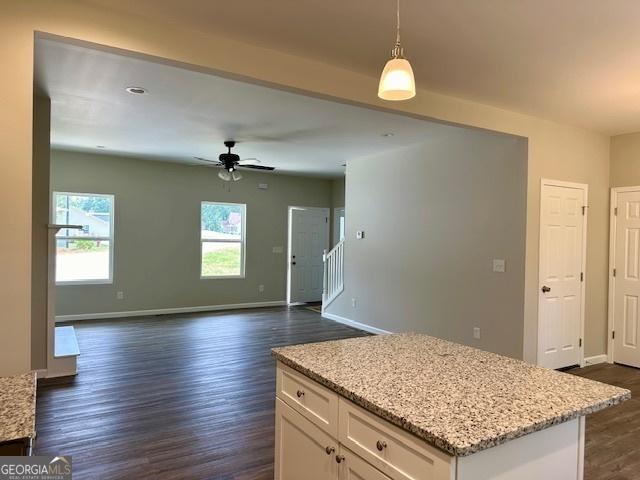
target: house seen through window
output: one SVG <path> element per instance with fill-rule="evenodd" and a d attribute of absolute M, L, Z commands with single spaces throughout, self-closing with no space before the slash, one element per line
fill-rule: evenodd
<path fill-rule="evenodd" d="M 244 277 L 245 253 L 245 220 L 246 206 L 242 204 L 237 204 L 206 202 L 201 202 L 201 278 Z"/>
<path fill-rule="evenodd" d="M 61 225 L 78 225 L 82 228 L 61 228 L 56 235 L 56 283 L 110 283 L 112 279 L 113 233 L 113 213 L 114 199 L 113 195 L 58 192 L 54 192 L 53 204 L 55 209 L 53 223 Z"/>

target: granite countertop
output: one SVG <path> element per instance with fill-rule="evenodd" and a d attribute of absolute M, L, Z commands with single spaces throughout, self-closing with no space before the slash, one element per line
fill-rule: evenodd
<path fill-rule="evenodd" d="M 579 377 L 531 365 L 525 362 L 419 334 L 392 334 L 275 348 L 271 351 L 275 358 L 375 414 L 412 433 L 451 455 L 466 456 L 516 438 L 620 403 L 630 398 L 630 391 Z"/>
<path fill-rule="evenodd" d="M 31 372 L 24 374 L 4 377 L 0 377 L 0 442 L 4 442 L 24 438 L 31 438 L 35 437 L 35 424 L 36 382 L 35 372 Z"/>

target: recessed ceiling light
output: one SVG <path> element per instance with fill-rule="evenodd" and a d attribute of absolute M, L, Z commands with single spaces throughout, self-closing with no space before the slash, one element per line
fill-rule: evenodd
<path fill-rule="evenodd" d="M 128 93 L 138 95 L 144 95 L 148 94 L 148 92 L 145 88 L 141 87 L 134 86 L 130 86 L 125 89 Z"/>
<path fill-rule="evenodd" d="M 393 137 L 395 134 L 392 132 L 388 132 L 386 133 L 382 133 L 381 136 L 384 137 Z"/>

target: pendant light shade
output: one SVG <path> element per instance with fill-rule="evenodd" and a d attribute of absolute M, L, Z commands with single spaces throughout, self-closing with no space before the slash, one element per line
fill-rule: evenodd
<path fill-rule="evenodd" d="M 220 170 L 218 174 L 219 178 L 225 181 L 230 181 L 231 179 L 231 175 L 228 171 L 223 169 L 224 170 Z"/>
<path fill-rule="evenodd" d="M 412 98 L 416 95 L 414 74 L 410 63 L 405 58 L 392 58 L 386 63 L 380 79 L 378 95 L 381 99 L 392 101 L 406 100 Z"/>
<path fill-rule="evenodd" d="M 384 68 L 380 79 L 378 93 L 380 99 L 392 101 L 406 100 L 412 98 L 416 95 L 415 82 L 413 71 L 409 61 L 404 57 L 400 39 L 400 0 L 397 0 L 397 30 L 396 43 L 392 51 L 392 58 L 386 64 Z"/>

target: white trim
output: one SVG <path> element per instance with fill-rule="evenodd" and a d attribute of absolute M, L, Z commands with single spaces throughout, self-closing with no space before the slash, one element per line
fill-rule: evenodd
<path fill-rule="evenodd" d="M 286 301 L 283 300 L 279 301 L 273 301 L 235 304 L 181 307 L 158 309 L 112 312 L 95 313 L 64 315 L 56 315 L 55 322 L 66 322 L 84 320 L 105 319 L 129 317 L 163 315 L 169 314 L 190 313 L 226 310 L 243 309 L 267 307 L 280 306 L 286 305 Z"/>
<path fill-rule="evenodd" d="M 609 280 L 608 303 L 607 328 L 607 360 L 610 364 L 614 362 L 614 342 L 612 338 L 612 333 L 614 329 L 614 309 L 615 287 L 615 278 L 613 274 L 613 270 L 615 266 L 615 249 L 617 224 L 616 223 L 617 217 L 615 214 L 615 208 L 617 208 L 617 197 L 618 193 L 640 191 L 640 186 L 628 186 L 626 187 L 617 187 L 611 188 L 610 205 L 610 224 L 609 247 L 609 255 L 608 276 Z"/>
<path fill-rule="evenodd" d="M 332 246 L 336 245 L 343 239 L 340 236 L 340 225 L 339 218 L 345 218 L 345 233 L 346 231 L 346 211 L 344 206 L 340 207 L 334 207 L 332 213 L 333 217 L 332 221 L 333 225 L 333 229 Z"/>
<path fill-rule="evenodd" d="M 393 333 L 393 332 L 378 328 L 333 314 L 324 312 L 320 315 L 324 318 L 338 322 L 352 327 L 361 330 L 380 335 L 389 334 Z"/>
<path fill-rule="evenodd" d="M 246 275 L 246 225 L 247 205 L 242 203 L 219 202 L 204 200 L 200 202 L 200 246 L 200 259 L 199 270 L 200 280 L 233 279 L 244 279 Z M 241 238 L 240 240 L 204 239 L 202 237 L 202 208 L 204 204 L 211 205 L 240 206 L 243 210 L 242 215 Z M 203 243 L 241 243 L 241 273 L 238 275 L 202 275 L 202 257 Z"/>
<path fill-rule="evenodd" d="M 585 357 L 584 360 L 585 365 L 594 365 L 602 363 L 607 363 L 608 359 L 606 354 L 601 354 L 599 355 L 592 356 L 588 357 Z"/>
<path fill-rule="evenodd" d="M 538 266 L 538 282 L 537 289 L 541 288 L 544 279 L 540 278 L 541 272 L 540 265 L 542 242 L 542 227 L 541 229 L 543 215 L 542 204 L 542 191 L 544 186 L 554 186 L 584 190 L 584 205 L 585 209 L 583 225 L 582 240 L 582 262 L 581 269 L 585 279 L 581 283 L 581 304 L 580 327 L 580 337 L 582 340 L 582 345 L 580 348 L 580 365 L 582 368 L 585 364 L 584 350 L 586 341 L 585 334 L 586 288 L 587 278 L 586 264 L 587 254 L 587 229 L 589 205 L 588 198 L 588 184 L 569 182 L 542 178 L 540 184 L 540 202 L 539 225 Z M 540 365 L 540 340 L 541 334 L 540 329 L 541 325 L 540 318 L 540 295 L 538 290 L 537 343 L 536 363 Z"/>
<path fill-rule="evenodd" d="M 57 225 L 56 210 L 57 206 L 56 199 L 56 195 L 77 196 L 83 196 L 104 197 L 110 199 L 111 206 L 110 213 L 110 228 L 109 237 L 102 237 L 98 236 L 90 237 L 76 237 L 70 236 L 56 237 L 56 240 L 73 240 L 108 241 L 109 245 L 109 279 L 90 279 L 63 281 L 55 281 L 55 286 L 93 285 L 104 284 L 114 284 L 114 266 L 115 244 L 115 194 L 93 193 L 81 192 L 53 191 L 51 194 L 51 218 L 53 223 L 48 227 L 69 228 L 65 225 Z M 52 254 L 57 255 L 57 250 Z"/>

